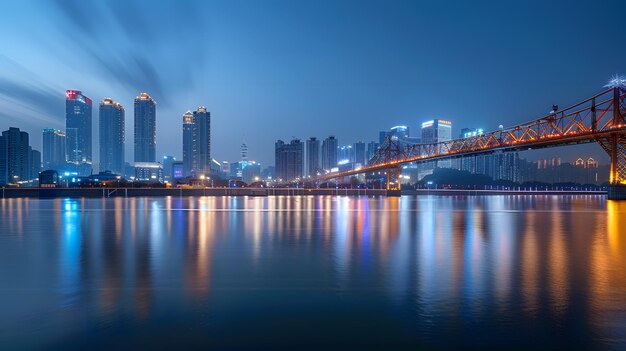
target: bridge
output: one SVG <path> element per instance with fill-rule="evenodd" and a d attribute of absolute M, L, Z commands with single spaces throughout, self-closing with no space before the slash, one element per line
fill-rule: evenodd
<path fill-rule="evenodd" d="M 491 153 L 495 151 L 509 152 L 588 143 L 597 143 L 607 152 L 611 159 L 609 199 L 626 199 L 626 87 L 618 86 L 606 90 L 564 109 L 552 112 L 548 115 L 533 121 L 475 136 L 429 144 L 408 144 L 389 136 L 369 161 L 367 166 L 359 169 L 328 173 L 307 181 L 318 182 L 380 171 L 385 171 L 387 176 L 386 186 L 389 191 L 400 191 L 401 164 L 432 161 Z"/>

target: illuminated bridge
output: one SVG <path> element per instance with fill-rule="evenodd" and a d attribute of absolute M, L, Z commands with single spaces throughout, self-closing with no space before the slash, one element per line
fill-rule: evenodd
<path fill-rule="evenodd" d="M 387 175 L 387 190 L 399 190 L 400 182 L 401 165 L 406 163 L 431 161 L 490 153 L 497 151 L 517 151 L 596 142 L 609 154 L 611 161 L 609 199 L 626 199 L 626 87 L 621 86 L 611 88 L 562 110 L 555 111 L 544 117 L 526 123 L 484 134 L 453 140 L 430 144 L 408 144 L 389 136 L 371 159 L 366 167 L 348 171 L 328 173 L 311 180 L 316 182 L 378 171 L 385 171 Z"/>

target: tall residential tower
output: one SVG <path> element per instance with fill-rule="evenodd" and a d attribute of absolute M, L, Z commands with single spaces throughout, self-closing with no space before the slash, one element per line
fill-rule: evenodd
<path fill-rule="evenodd" d="M 100 147 L 99 151 L 100 161 L 100 172 L 109 171 L 120 175 L 124 173 L 125 155 L 125 111 L 122 105 L 109 98 L 105 98 L 100 104 L 99 109 L 99 139 Z"/>
<path fill-rule="evenodd" d="M 66 143 L 67 161 L 75 165 L 80 175 L 87 175 L 91 173 L 92 155 L 92 101 L 78 90 L 66 90 Z"/>
<path fill-rule="evenodd" d="M 144 92 L 135 98 L 134 103 L 134 162 L 156 162 L 156 101 L 150 97 L 147 93 Z"/>

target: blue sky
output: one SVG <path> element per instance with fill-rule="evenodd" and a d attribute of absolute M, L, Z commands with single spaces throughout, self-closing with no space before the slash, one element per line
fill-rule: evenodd
<path fill-rule="evenodd" d="M 625 3 L 618 1 L 265 1 L 2 1 L 0 10 L 0 129 L 15 126 L 30 132 L 33 146 L 41 148 L 41 128 L 64 128 L 64 90 L 79 89 L 96 103 L 109 96 L 126 106 L 127 160 L 132 160 L 132 100 L 143 90 L 157 99 L 157 155 L 182 155 L 182 113 L 204 104 L 212 113 L 213 156 L 220 160 L 237 161 L 241 142 L 247 142 L 250 157 L 267 165 L 273 163 L 273 142 L 278 139 L 338 136 L 340 144 L 376 140 L 378 131 L 403 123 L 417 133 L 420 122 L 437 117 L 452 120 L 455 135 L 464 127 L 480 127 L 490 130 L 540 117 L 555 103 L 565 107 L 599 91 L 614 73 L 626 74 L 626 46 L 623 42 Z M 591 145 L 527 153 L 528 158 L 563 156 L 565 160 L 579 155 L 604 157 L 600 147 Z M 97 107 L 94 111 L 94 135 L 97 141 Z"/>

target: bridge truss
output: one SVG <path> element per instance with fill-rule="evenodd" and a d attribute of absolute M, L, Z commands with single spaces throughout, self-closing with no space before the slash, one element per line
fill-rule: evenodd
<path fill-rule="evenodd" d="M 577 144 L 596 142 L 609 154 L 611 161 L 610 184 L 615 185 L 626 185 L 626 90 L 623 86 L 609 89 L 562 110 L 554 111 L 548 115 L 530 122 L 471 137 L 429 144 L 407 144 L 393 137 L 388 137 L 364 168 L 340 172 L 328 173 L 313 180 L 318 181 L 336 179 L 359 174 L 385 171 L 387 175 L 387 190 L 399 190 L 399 178 L 402 163 L 422 162 L 490 153 L 497 151 L 517 151 Z"/>

